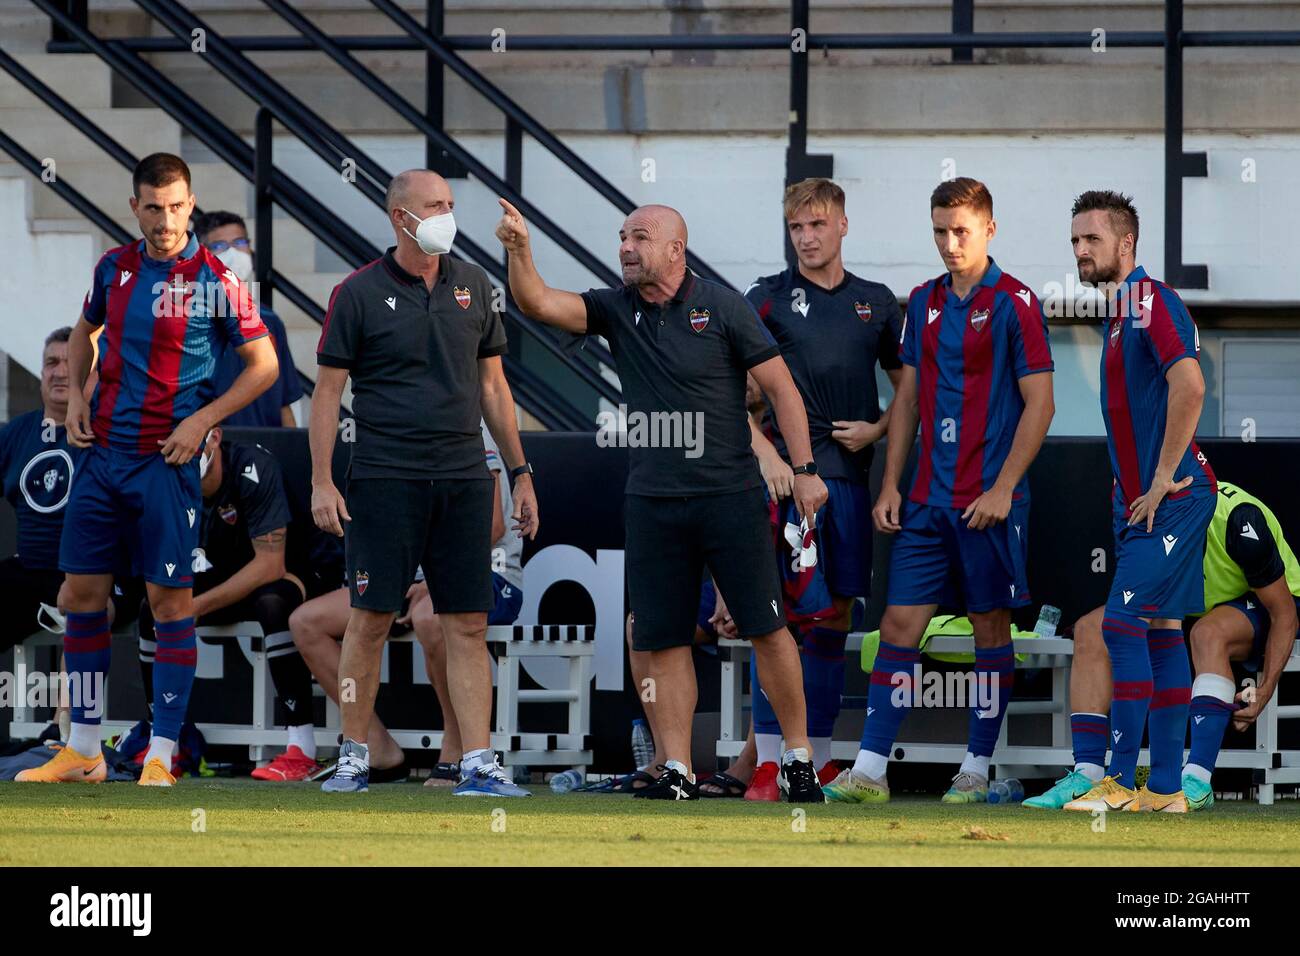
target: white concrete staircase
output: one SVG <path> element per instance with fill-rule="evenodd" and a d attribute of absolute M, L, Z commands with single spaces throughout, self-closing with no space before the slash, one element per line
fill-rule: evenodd
<path fill-rule="evenodd" d="M 0 154 L 0 240 L 5 250 L 6 268 L 0 271 L 0 350 L 13 356 L 25 369 L 38 374 L 42 340 L 51 328 L 76 321 L 95 261 L 117 241 L 84 218 L 46 184 L 6 156 Z M 51 55 L 32 51 L 13 53 L 24 66 L 138 157 L 158 150 L 178 153 L 190 162 L 194 191 L 200 208 L 232 210 L 246 217 L 251 234 L 254 228 L 251 186 L 224 163 L 210 160 L 166 113 L 150 107 L 112 107 L 112 79 L 108 67 L 91 55 Z M 6 74 L 0 73 L 0 127 L 40 160 L 53 160 L 53 175 L 80 192 L 135 237 L 139 228 L 129 208 L 130 173 L 101 151 L 93 142 Z M 276 219 L 274 264 L 323 306 L 342 273 L 316 271 L 316 240 L 293 220 Z M 319 326 L 281 297 L 274 304 L 288 327 L 296 363 L 311 376 Z"/>

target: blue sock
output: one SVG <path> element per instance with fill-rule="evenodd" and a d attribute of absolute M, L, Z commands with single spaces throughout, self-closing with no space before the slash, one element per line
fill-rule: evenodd
<path fill-rule="evenodd" d="M 102 719 L 105 705 L 104 694 L 105 679 L 111 663 L 111 636 L 106 609 L 95 612 L 68 612 L 66 619 L 66 632 L 63 640 L 66 670 L 69 678 L 69 686 L 71 719 L 73 723 L 99 725 Z"/>
<path fill-rule="evenodd" d="M 154 669 L 154 712 L 153 735 L 174 741 L 179 739 L 180 729 L 185 717 L 194 676 L 197 655 L 193 617 L 167 622 L 155 621 L 156 647 Z"/>
<path fill-rule="evenodd" d="M 836 721 L 839 714 L 844 683 L 845 663 L 844 649 L 848 633 L 815 626 L 804 636 L 801 648 L 801 656 L 807 715 L 807 733 L 810 738 L 832 738 Z"/>
<path fill-rule="evenodd" d="M 1011 644 L 995 648 L 975 648 L 975 672 L 978 690 L 970 706 L 968 741 L 968 753 L 978 757 L 992 757 L 1010 699 L 1014 681 L 1014 652 Z M 982 708 L 979 701 L 988 700 L 991 695 L 992 701 L 990 708 Z"/>
<path fill-rule="evenodd" d="M 1189 657 L 1181 629 L 1153 629 L 1148 630 L 1147 639 L 1153 677 L 1153 689 L 1148 718 L 1148 733 L 1152 767 L 1148 787 L 1153 793 L 1172 794 L 1181 790 L 1181 776 L 1184 746 L 1186 741 L 1192 678 Z"/>
<path fill-rule="evenodd" d="M 1234 710 L 1234 687 L 1232 681 L 1219 675 L 1198 675 L 1193 685 L 1193 696 L 1190 702 L 1191 745 L 1187 763 L 1199 766 L 1210 773 L 1214 770 L 1224 734 Z"/>
<path fill-rule="evenodd" d="M 1137 760 L 1153 689 L 1151 660 L 1146 639 L 1147 624 L 1141 619 L 1107 609 L 1103 621 L 1103 636 L 1111 661 L 1114 688 L 1111 710 L 1111 762 L 1109 774 L 1125 787 L 1134 788 Z"/>
<path fill-rule="evenodd" d="M 756 655 L 751 652 L 750 659 L 751 693 L 751 718 L 755 734 L 782 735 L 779 722 L 769 701 L 762 689 L 758 675 Z"/>
<path fill-rule="evenodd" d="M 1087 763 L 1104 768 L 1109 730 L 1108 718 L 1104 715 L 1085 713 L 1072 713 L 1071 718 L 1071 727 L 1075 764 Z"/>
<path fill-rule="evenodd" d="M 881 641 L 871 676 L 868 694 L 868 710 L 861 741 L 861 749 L 885 756 L 889 755 L 901 725 L 912 704 L 914 669 L 919 663 L 920 649 L 897 646 Z M 895 681 L 896 674 L 901 676 Z"/>

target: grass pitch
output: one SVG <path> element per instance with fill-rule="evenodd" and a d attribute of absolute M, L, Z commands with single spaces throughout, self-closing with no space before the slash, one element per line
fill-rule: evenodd
<path fill-rule="evenodd" d="M 957 865 L 1156 866 L 1239 865 L 1247 853 L 1253 865 L 1300 866 L 1300 800 L 1264 808 L 1249 802 L 1221 802 L 1209 811 L 1186 816 L 1109 814 L 1100 833 L 1090 815 L 995 806 L 947 807 L 935 797 L 904 797 L 878 809 L 841 805 L 797 807 L 729 799 L 670 804 L 618 795 L 556 794 L 537 786 L 531 799 L 452 798 L 449 790 L 410 783 L 373 786 L 368 794 L 350 796 L 321 794 L 318 784 L 270 784 L 247 780 L 185 780 L 173 790 L 141 788 L 131 784 L 75 785 L 0 784 L 0 867 L 43 865 L 701 865 Z"/>

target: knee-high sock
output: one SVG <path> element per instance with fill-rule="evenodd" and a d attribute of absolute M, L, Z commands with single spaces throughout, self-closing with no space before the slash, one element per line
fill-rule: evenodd
<path fill-rule="evenodd" d="M 172 621 L 155 621 L 157 645 L 154 670 L 155 697 L 153 736 L 175 741 L 179 738 L 180 729 L 185 717 L 194 675 L 197 655 L 193 618 L 188 617 Z"/>
<path fill-rule="evenodd" d="M 312 723 L 311 674 L 298 652 L 289 629 L 289 616 L 301 602 L 301 596 L 294 582 L 282 579 L 261 590 L 253 602 L 254 610 L 265 635 L 265 646 L 270 674 L 278 697 L 288 713 L 288 726 L 302 726 Z"/>
<path fill-rule="evenodd" d="M 157 643 L 152 634 L 152 625 L 150 625 L 150 637 L 140 634 L 138 651 L 142 683 L 148 714 L 148 719 L 152 721 L 154 700 L 153 695 L 153 670 L 157 647 Z"/>
<path fill-rule="evenodd" d="M 911 706 L 916 674 L 919 670 L 919 649 L 897 646 L 882 641 L 879 646 L 870 681 L 868 696 L 868 708 L 861 741 L 861 750 L 888 757 L 900 727 Z"/>
<path fill-rule="evenodd" d="M 992 757 L 1014 685 L 1014 652 L 1011 643 L 1001 647 L 975 649 L 975 673 L 979 688 L 970 708 L 968 739 L 968 753 L 976 757 Z M 981 699 L 988 700 L 991 695 L 992 700 L 988 708 L 981 706 Z"/>
<path fill-rule="evenodd" d="M 844 683 L 845 661 L 844 649 L 848 633 L 815 626 L 804 637 L 801 647 L 801 657 L 807 714 L 807 733 L 810 738 L 829 738 L 833 736 L 835 723 L 839 714 Z"/>
<path fill-rule="evenodd" d="M 1190 703 L 1191 745 L 1187 766 L 1190 771 L 1195 772 L 1194 768 L 1199 768 L 1206 782 L 1214 769 L 1225 732 L 1234 709 L 1235 687 L 1231 680 L 1220 675 L 1207 673 L 1197 675 L 1192 685 L 1192 698 Z"/>
<path fill-rule="evenodd" d="M 1188 653 L 1181 629 L 1153 629 L 1148 630 L 1147 640 L 1153 676 L 1153 690 L 1148 719 L 1148 734 L 1152 768 L 1148 788 L 1155 793 L 1171 794 L 1181 790 L 1181 774 L 1187 731 L 1192 678 Z"/>
<path fill-rule="evenodd" d="M 1153 688 L 1151 661 L 1146 639 L 1147 625 L 1142 619 L 1107 609 L 1103 621 L 1103 637 L 1111 660 L 1113 677 L 1113 700 L 1111 708 L 1111 763 L 1109 773 L 1123 786 L 1133 788 L 1135 784 L 1135 770 Z"/>
<path fill-rule="evenodd" d="M 75 724 L 97 725 L 101 723 L 106 701 L 104 697 L 105 678 L 111 662 L 111 638 L 106 609 L 95 612 L 68 612 L 66 620 L 66 630 L 63 641 L 66 667 L 70 683 L 70 703 L 71 721 Z"/>
<path fill-rule="evenodd" d="M 750 659 L 751 693 L 751 716 L 755 735 L 775 735 L 779 737 L 782 733 L 779 722 L 769 700 L 762 689 L 758 673 L 756 655 L 751 652 Z"/>
<path fill-rule="evenodd" d="M 1104 766 L 1109 730 L 1109 721 L 1106 715 L 1087 713 L 1071 713 L 1071 724 L 1073 747 L 1076 768 L 1083 763 L 1100 768 Z"/>

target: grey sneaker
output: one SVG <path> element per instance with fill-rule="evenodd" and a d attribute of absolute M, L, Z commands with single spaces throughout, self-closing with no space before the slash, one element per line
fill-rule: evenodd
<path fill-rule="evenodd" d="M 345 740 L 341 748 L 334 774 L 322 783 L 321 790 L 327 793 L 350 793 L 367 792 L 369 780 L 368 750 L 352 740 Z"/>

